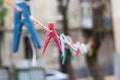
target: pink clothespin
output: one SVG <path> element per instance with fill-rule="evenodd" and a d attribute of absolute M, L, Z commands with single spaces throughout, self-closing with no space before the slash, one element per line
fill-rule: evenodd
<path fill-rule="evenodd" d="M 51 38 L 53 38 L 61 52 L 62 52 L 62 51 L 58 37 L 58 36 L 55 29 L 54 24 L 55 23 L 50 22 L 49 24 L 48 22 L 48 27 L 52 32 L 47 31 L 46 34 L 44 43 L 42 53 L 43 55 L 49 42 Z"/>

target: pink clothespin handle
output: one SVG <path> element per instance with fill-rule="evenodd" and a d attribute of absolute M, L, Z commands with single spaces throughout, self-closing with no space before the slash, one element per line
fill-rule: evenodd
<path fill-rule="evenodd" d="M 61 52 L 62 52 L 62 51 L 58 37 L 58 36 L 55 29 L 54 24 L 53 22 L 49 22 L 48 25 L 48 27 L 52 32 L 47 31 L 46 34 L 43 48 L 42 53 L 43 55 L 49 42 L 51 38 L 53 38 Z"/>

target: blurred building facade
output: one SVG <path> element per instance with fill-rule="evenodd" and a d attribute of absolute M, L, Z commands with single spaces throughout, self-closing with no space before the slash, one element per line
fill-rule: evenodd
<path fill-rule="evenodd" d="M 12 64 L 16 64 L 17 62 L 18 61 L 24 59 L 25 57 L 24 39 L 23 39 L 25 35 L 28 35 L 28 33 L 22 33 L 22 35 L 20 41 L 19 50 L 17 53 L 13 53 L 12 50 L 13 36 L 14 20 L 14 16 L 13 9 L 8 6 L 8 13 L 5 19 L 5 28 L 9 30 L 7 31 L 5 31 L 4 34 L 2 45 L 2 50 L 1 48 L 2 54 L 1 52 L 2 60 L 2 65 L 5 66 L 10 66 L 12 62 Z M 28 5 L 31 12 L 32 17 L 33 16 L 46 26 L 48 22 L 55 22 L 55 28 L 58 29 L 58 33 L 61 33 L 62 25 L 59 25 L 59 22 L 62 18 L 61 14 L 60 16 L 57 9 L 58 4 L 57 0 L 26 0 Z M 82 21 L 81 14 L 82 11 L 80 7 L 80 1 L 78 0 L 70 0 L 70 3 L 68 13 L 69 25 L 70 33 L 73 38 L 74 43 L 75 42 L 79 41 L 83 42 L 84 40 L 84 36 L 82 36 L 81 27 L 80 28 L 81 23 L 80 22 Z M 38 50 L 38 54 L 40 58 L 43 58 L 46 62 L 46 69 L 59 69 L 59 64 L 58 59 L 59 53 L 55 44 L 53 41 L 50 41 L 50 42 L 47 49 L 45 53 L 46 54 L 42 56 L 41 54 L 41 50 L 42 49 Z M 112 38 L 110 34 L 108 34 L 108 36 L 104 39 L 101 47 L 99 51 L 99 55 L 98 58 L 101 66 L 106 64 L 107 62 L 108 64 L 109 65 L 113 65 L 113 57 L 112 59 L 113 53 L 113 42 Z M 80 55 L 76 58 L 78 58 L 78 63 L 76 63 L 72 62 L 74 68 L 86 67 L 87 65 L 85 60 L 85 56 L 80 56 Z M 42 28 L 35 24 L 35 27 L 38 32 L 41 43 L 43 44 L 43 42 L 45 37 L 45 33 Z M 108 5 L 105 9 L 104 11 L 104 15 L 108 18 L 106 19 L 110 18 L 110 14 L 108 9 L 111 7 L 109 7 L 109 3 L 110 2 L 106 1 L 106 5 Z M 107 25 L 107 27 L 111 26 L 112 25 Z M 25 26 L 23 29 L 24 30 L 26 30 Z M 13 2 L 15 1 L 11 0 L 9 1 Z M 51 48 L 52 46 L 52 50 Z"/>

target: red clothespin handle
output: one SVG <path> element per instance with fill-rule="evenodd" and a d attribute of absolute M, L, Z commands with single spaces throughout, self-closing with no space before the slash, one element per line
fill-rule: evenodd
<path fill-rule="evenodd" d="M 44 43 L 42 53 L 43 55 L 49 42 L 51 38 L 53 38 L 61 52 L 62 52 L 62 51 L 58 37 L 58 36 L 55 29 L 54 24 L 55 23 L 52 22 L 48 23 L 48 27 L 52 32 L 47 31 L 46 34 Z"/>

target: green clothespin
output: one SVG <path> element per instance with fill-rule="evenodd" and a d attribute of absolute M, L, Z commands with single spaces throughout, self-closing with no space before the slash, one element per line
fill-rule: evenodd
<path fill-rule="evenodd" d="M 74 61 L 75 62 L 77 62 L 77 60 L 74 54 L 74 50 L 70 48 L 71 47 L 64 45 L 66 46 L 64 50 L 65 50 L 65 53 L 62 57 L 62 64 L 64 65 L 67 55 L 68 55 L 69 53 Z M 72 37 L 71 39 L 68 35 L 67 39 L 68 38 L 71 44 L 72 45 L 73 45 L 72 42 Z"/>

